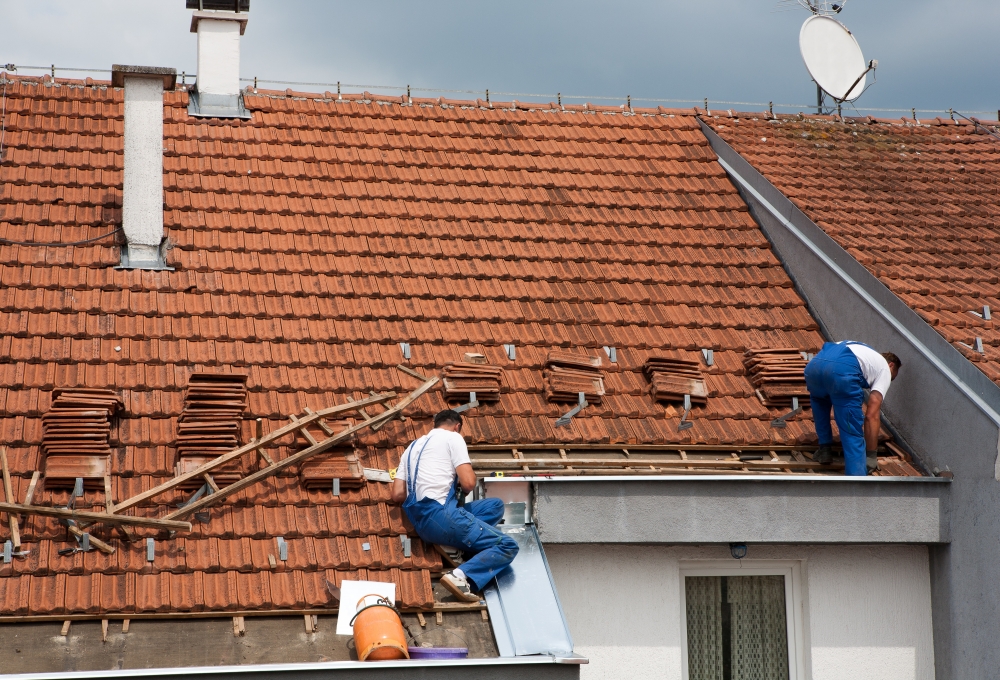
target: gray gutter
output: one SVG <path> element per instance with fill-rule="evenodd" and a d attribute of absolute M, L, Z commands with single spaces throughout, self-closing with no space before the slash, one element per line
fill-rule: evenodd
<path fill-rule="evenodd" d="M 689 483 L 744 482 L 761 483 L 770 482 L 822 484 L 828 483 L 837 484 L 861 484 L 876 485 L 898 483 L 950 483 L 952 479 L 944 477 L 895 477 L 883 476 L 853 477 L 838 475 L 769 474 L 765 475 L 617 475 L 569 476 L 546 475 L 542 472 L 529 475 L 517 476 L 512 475 L 501 478 L 483 478 L 484 483 L 536 482 L 581 483 L 609 482 L 682 482 Z"/>
<path fill-rule="evenodd" d="M 274 678 L 302 680 L 319 679 L 346 673 L 352 677 L 361 676 L 367 680 L 396 679 L 451 678 L 466 680 L 473 675 L 478 680 L 508 678 L 515 674 L 520 678 L 550 677 L 571 678 L 578 677 L 579 665 L 588 663 L 586 658 L 577 655 L 547 656 L 446 660 L 360 662 L 356 661 L 230 666 L 157 668 L 34 673 L 3 675 L 4 680 L 91 680 L 117 678 L 146 678 L 150 680 L 173 678 L 183 678 L 187 680 L 220 680 L 230 677 L 247 677 L 263 680 Z"/>

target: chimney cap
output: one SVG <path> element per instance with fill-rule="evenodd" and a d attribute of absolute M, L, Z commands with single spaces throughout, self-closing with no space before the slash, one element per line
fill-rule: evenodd
<path fill-rule="evenodd" d="M 186 0 L 186 8 L 193 10 L 219 10 L 241 12 L 249 12 L 249 0 Z"/>
<path fill-rule="evenodd" d="M 155 67 L 131 65 L 124 65 L 114 64 L 112 67 L 112 85 L 115 87 L 124 87 L 124 80 L 126 76 L 155 79 L 160 78 L 163 80 L 163 84 L 164 90 L 174 90 L 176 82 L 176 69 L 165 67 Z"/>
<path fill-rule="evenodd" d="M 203 19 L 209 20 L 230 21 L 238 21 L 240 24 L 240 36 L 244 35 L 248 20 L 248 16 L 244 11 L 243 13 L 220 11 L 216 12 L 206 11 L 195 11 L 192 16 L 190 32 L 197 33 L 199 21 Z"/>

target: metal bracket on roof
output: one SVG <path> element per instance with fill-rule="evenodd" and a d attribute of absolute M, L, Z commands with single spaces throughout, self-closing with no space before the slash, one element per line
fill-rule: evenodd
<path fill-rule="evenodd" d="M 612 346 L 604 346 L 603 348 L 608 357 L 611 363 L 617 363 L 617 352 L 616 347 Z"/>
<path fill-rule="evenodd" d="M 985 320 L 991 320 L 991 311 L 989 305 L 983 305 L 982 311 L 970 310 L 970 313 L 976 316 Z"/>
<path fill-rule="evenodd" d="M 283 561 L 287 561 L 288 557 L 288 548 L 287 541 L 282 537 L 277 537 L 276 540 L 278 549 L 279 559 Z"/>
<path fill-rule="evenodd" d="M 11 540 L 6 540 L 4 544 L 3 556 L 3 560 L 4 564 L 9 564 L 12 560 L 13 545 Z"/>
<path fill-rule="evenodd" d="M 84 482 L 83 478 L 76 478 L 74 487 L 73 496 L 75 498 L 83 497 L 84 493 Z"/>
<path fill-rule="evenodd" d="M 335 477 L 332 481 L 332 496 L 340 496 L 340 479 Z"/>
<path fill-rule="evenodd" d="M 516 346 L 513 344 L 503 344 L 504 350 L 507 355 L 509 360 L 514 361 L 516 358 Z"/>
<path fill-rule="evenodd" d="M 211 493 L 211 490 L 207 482 L 201 486 L 194 495 L 186 501 L 182 503 L 178 503 L 177 506 L 178 508 L 182 508 L 187 506 L 199 500 L 203 496 L 207 493 Z"/>
<path fill-rule="evenodd" d="M 693 422 L 688 420 L 687 419 L 692 406 L 691 395 L 686 393 L 684 396 L 684 412 L 677 429 L 679 431 L 685 430 L 693 427 Z"/>
<path fill-rule="evenodd" d="M 404 557 L 411 557 L 412 552 L 411 543 L 410 537 L 404 534 L 400 535 L 401 543 Z"/>
<path fill-rule="evenodd" d="M 560 427 L 567 426 L 571 423 L 571 419 L 583 409 L 588 406 L 588 402 L 586 401 L 584 392 L 578 392 L 578 405 L 568 412 L 559 417 L 555 422 L 555 427 Z"/>
<path fill-rule="evenodd" d="M 701 353 L 706 366 L 714 366 L 714 350 L 710 349 L 702 349 Z"/>
<path fill-rule="evenodd" d="M 458 413 L 461 413 L 472 408 L 476 408 L 480 405 L 477 399 L 475 392 L 470 392 L 469 402 L 453 408 L 452 410 Z"/>
<path fill-rule="evenodd" d="M 404 360 L 410 360 L 411 356 L 411 348 L 410 343 L 404 342 L 400 342 L 399 344 Z"/>
<path fill-rule="evenodd" d="M 146 558 L 148 562 L 153 562 L 155 558 L 155 542 L 154 538 L 150 537 L 146 541 Z"/>
<path fill-rule="evenodd" d="M 90 539 L 90 533 L 84 533 L 79 537 L 80 547 L 81 551 L 86 552 L 91 550 Z"/>
<path fill-rule="evenodd" d="M 815 353 L 813 353 L 805 351 L 801 351 L 800 353 L 804 360 L 807 362 L 811 361 L 815 356 Z"/>
<path fill-rule="evenodd" d="M 985 353 L 983 342 L 981 337 L 976 337 L 974 340 L 973 346 L 958 340 L 958 344 L 963 346 L 970 350 L 974 351 L 981 354 Z"/>
<path fill-rule="evenodd" d="M 787 424 L 786 421 L 802 412 L 802 407 L 800 406 L 798 397 L 792 397 L 792 410 L 772 420 L 770 426 L 773 428 L 785 428 Z"/>

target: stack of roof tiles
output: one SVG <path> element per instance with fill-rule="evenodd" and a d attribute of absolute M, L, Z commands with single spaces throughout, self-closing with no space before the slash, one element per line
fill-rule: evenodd
<path fill-rule="evenodd" d="M 651 384 L 651 396 L 658 401 L 683 401 L 686 395 L 690 396 L 692 404 L 703 406 L 707 403 L 708 392 L 699 362 L 667 357 L 651 357 L 644 363 L 644 371 Z"/>
<path fill-rule="evenodd" d="M 331 490 L 334 479 L 338 480 L 338 486 L 343 489 L 360 489 L 366 482 L 364 471 L 355 449 L 354 438 L 352 437 L 321 454 L 309 458 L 300 465 L 300 478 L 305 488 Z M 330 432 L 340 432 L 353 426 L 353 420 L 325 421 L 326 429 L 320 427 L 315 421 L 306 428 L 316 441 L 327 438 Z M 297 435 L 296 445 L 300 450 L 313 445 L 300 431 Z"/>
<path fill-rule="evenodd" d="M 807 362 L 802 352 L 794 349 L 764 349 L 760 350 L 748 350 L 744 355 L 744 363 L 749 381 L 769 406 L 782 406 L 791 405 L 793 398 L 807 399 L 809 395 L 805 381 L 804 372 Z"/>
<path fill-rule="evenodd" d="M 247 407 L 247 374 L 195 372 L 188 379 L 188 386 L 185 394 L 183 411 L 178 419 L 177 455 L 176 474 L 182 474 L 195 469 L 214 458 L 236 449 L 240 443 L 241 420 Z M 243 472 L 243 461 L 235 461 L 212 472 L 213 477 L 218 484 L 228 484 L 238 480 Z M 192 480 L 192 485 L 201 486 L 201 480 Z"/>
<path fill-rule="evenodd" d="M 442 387 L 446 401 L 468 401 L 470 393 L 475 393 L 477 401 L 481 403 L 496 403 L 500 398 L 502 368 L 489 365 L 464 362 L 453 362 L 445 365 L 442 377 Z"/>
<path fill-rule="evenodd" d="M 757 113 L 705 118 L 715 131 L 839 244 L 992 380 L 1000 385 L 1000 330 L 992 316 L 1000 307 L 995 245 L 1000 239 L 1000 148 L 997 122 L 942 118 L 889 120 L 866 117 L 839 119 L 828 116 L 779 116 L 770 119 Z M 987 319 L 984 307 L 992 309 Z"/>
<path fill-rule="evenodd" d="M 605 392 L 603 373 L 600 369 L 602 362 L 601 358 L 560 351 L 553 351 L 548 354 L 544 376 L 546 383 L 546 398 L 551 402 L 578 402 L 579 393 L 583 393 L 588 403 L 600 404 Z"/>
<path fill-rule="evenodd" d="M 68 249 L 0 243 L 0 440 L 6 443 L 19 499 L 39 461 L 45 395 L 59 384 L 119 390 L 126 407 L 110 469 L 115 501 L 172 478 L 184 387 L 191 372 L 248 372 L 248 411 L 272 432 L 294 415 L 386 390 L 406 393 L 419 383 L 396 369 L 400 341 L 411 344 L 411 367 L 430 376 L 468 351 L 504 369 L 502 399 L 468 412 L 463 432 L 470 444 L 621 443 L 761 444 L 791 442 L 813 432 L 809 417 L 793 419 L 784 430 L 769 428 L 775 413 L 760 403 L 742 376 L 741 354 L 750 347 L 801 347 L 816 352 L 823 341 L 806 307 L 714 155 L 691 111 L 424 100 L 259 91 L 245 95 L 250 121 L 192 118 L 184 90 L 164 93 L 164 220 L 172 272 L 121 271 L 119 247 L 110 239 Z M 116 556 L 88 553 L 60 558 L 66 530 L 53 520 L 26 520 L 30 557 L 0 567 L 0 607 L 23 614 L 208 609 L 281 609 L 301 602 L 312 607 L 331 606 L 324 583 L 364 569 L 369 577 L 398 579 L 406 602 L 428 601 L 433 555 L 411 561 L 395 550 L 405 526 L 385 484 L 369 483 L 333 498 L 330 487 L 304 489 L 297 470 L 288 470 L 217 505 L 191 535 L 157 541 L 157 559 L 149 564 L 141 550 L 120 546 Z M 103 83 L 8 77 L 4 161 L 0 166 L 0 239 L 44 244 L 83 240 L 112 231 L 121 221 L 123 92 Z M 706 414 L 681 433 L 652 397 L 642 368 L 648 357 L 715 347 Z M 596 355 L 604 345 L 617 347 L 617 363 L 603 366 L 604 394 L 563 429 L 553 425 L 566 406 L 547 402 L 546 356 L 559 347 Z M 407 408 L 406 419 L 358 436 L 357 455 L 364 467 L 391 470 L 405 445 L 426 431 L 447 400 L 435 389 Z M 135 510 L 161 516 L 191 495 L 178 490 Z M 290 537 L 290 560 L 272 571 L 267 558 L 278 536 Z M 66 493 L 45 490 L 33 502 L 66 505 Z M 77 507 L 102 507 L 103 493 L 87 492 Z M 268 454 L 280 459 L 295 449 L 291 436 Z M 516 360 L 503 350 L 516 343 Z"/>
<path fill-rule="evenodd" d="M 87 487 L 103 488 L 103 478 L 110 473 L 110 437 L 112 420 L 123 407 L 122 399 L 113 390 L 88 388 L 64 388 L 53 391 L 50 408 L 42 418 L 42 436 L 41 447 L 44 458 L 45 483 L 49 487 L 74 486 L 77 479 L 82 478 Z"/>

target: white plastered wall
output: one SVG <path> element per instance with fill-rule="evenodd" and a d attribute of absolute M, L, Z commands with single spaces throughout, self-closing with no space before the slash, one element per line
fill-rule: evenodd
<path fill-rule="evenodd" d="M 233 20 L 209 19 L 199 19 L 197 27 L 198 37 L 198 58 L 197 87 L 199 92 L 218 95 L 238 95 L 240 91 L 239 77 L 240 61 L 240 22 Z"/>
<path fill-rule="evenodd" d="M 163 235 L 163 77 L 148 77 L 126 76 L 124 82 L 124 164 L 122 218 L 123 227 L 131 254 L 142 260 L 154 260 Z"/>
<path fill-rule="evenodd" d="M 928 556 L 925 546 L 751 546 L 746 565 L 758 560 L 792 560 L 801 566 L 802 651 L 806 678 L 817 680 L 931 680 L 934 676 L 933 646 Z M 545 548 L 577 652 L 591 659 L 582 669 L 582 679 L 680 680 L 684 678 L 681 643 L 680 568 L 688 561 L 717 560 L 722 567 L 739 566 L 724 547 L 547 544 Z"/>

